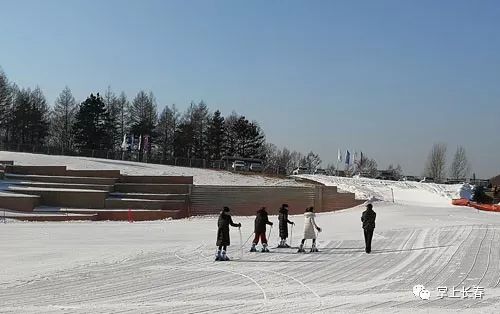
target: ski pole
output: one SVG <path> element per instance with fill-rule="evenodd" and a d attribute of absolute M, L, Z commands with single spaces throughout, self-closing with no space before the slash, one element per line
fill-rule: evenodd
<path fill-rule="evenodd" d="M 270 241 L 270 238 L 273 226 L 271 224 L 268 236 L 268 241 Z"/>
<path fill-rule="evenodd" d="M 241 258 L 243 254 L 243 250 L 242 239 L 241 227 L 238 228 L 239 232 L 240 246 L 240 258 Z"/>
<path fill-rule="evenodd" d="M 292 247 L 293 233 L 294 224 L 292 224 L 290 236 L 290 247 Z"/>
<path fill-rule="evenodd" d="M 241 245 L 241 249 L 242 249 L 254 234 L 253 232 L 251 235 L 250 233 L 250 235 L 245 242 Z"/>

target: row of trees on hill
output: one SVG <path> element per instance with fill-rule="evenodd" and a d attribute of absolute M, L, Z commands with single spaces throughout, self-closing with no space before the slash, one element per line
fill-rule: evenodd
<path fill-rule="evenodd" d="M 425 176 L 433 178 L 437 182 L 443 182 L 447 176 L 446 170 L 447 160 L 446 156 L 447 150 L 447 145 L 443 143 L 435 143 L 433 146 L 429 154 L 424 172 Z M 467 158 L 465 148 L 461 146 L 458 146 L 448 170 L 449 177 L 456 179 L 466 179 L 470 173 L 470 164 Z"/>
<path fill-rule="evenodd" d="M 67 86 L 59 95 L 51 109 L 40 88 L 30 89 L 21 89 L 15 84 L 9 83 L 5 74 L 0 70 L 0 141 L 8 145 L 48 145 L 56 147 L 64 152 L 84 149 L 119 150 L 126 134 L 150 137 L 154 153 L 160 154 L 162 159 L 178 157 L 218 160 L 225 156 L 232 156 L 263 159 L 267 157 L 265 135 L 258 123 L 234 112 L 225 118 L 218 109 L 212 113 L 204 102 L 191 103 L 184 112 L 180 112 L 175 105 L 165 106 L 159 114 L 156 99 L 152 92 L 139 91 L 131 102 L 122 91 L 118 96 L 109 87 L 104 94 L 92 94 L 79 104 L 73 96 L 71 91 Z"/>

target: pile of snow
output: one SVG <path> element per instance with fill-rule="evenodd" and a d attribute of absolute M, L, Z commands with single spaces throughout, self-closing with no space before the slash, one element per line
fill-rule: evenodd
<path fill-rule="evenodd" d="M 373 179 L 359 177 L 353 178 L 319 175 L 304 175 L 294 176 L 297 177 L 320 183 L 329 186 L 337 186 L 340 191 L 355 193 L 356 198 L 374 201 L 384 201 L 410 205 L 441 206 L 449 206 L 452 198 L 459 198 L 459 191 L 462 185 L 461 184 L 451 185 L 405 181 L 393 181 Z"/>
<path fill-rule="evenodd" d="M 193 176 L 195 185 L 231 185 L 254 186 L 296 186 L 303 185 L 292 179 L 283 179 L 266 177 L 255 174 L 250 174 L 244 175 L 232 173 L 228 171 L 205 169 L 174 166 L 134 162 L 93 158 L 23 153 L 9 152 L 2 151 L 0 154 L 0 160 L 13 160 L 15 165 L 25 165 L 44 166 L 65 165 L 68 169 L 83 170 L 87 169 L 92 170 L 120 170 L 122 174 L 129 175 L 160 175 L 183 176 Z"/>

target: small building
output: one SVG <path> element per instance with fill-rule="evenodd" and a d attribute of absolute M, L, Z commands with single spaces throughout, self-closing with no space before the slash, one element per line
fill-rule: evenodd
<path fill-rule="evenodd" d="M 500 174 L 496 176 L 491 178 L 489 181 L 492 186 L 499 186 L 500 188 Z"/>

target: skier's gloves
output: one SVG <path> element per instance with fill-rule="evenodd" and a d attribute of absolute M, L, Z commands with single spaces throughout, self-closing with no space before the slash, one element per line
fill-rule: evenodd
<path fill-rule="evenodd" d="M 273 226 L 273 224 L 274 223 L 270 222 L 270 225 Z"/>
<path fill-rule="evenodd" d="M 242 226 L 241 223 L 238 223 L 238 228 L 240 228 Z"/>
<path fill-rule="evenodd" d="M 317 227 L 317 231 L 320 232 L 323 230 L 319 227 Z"/>

